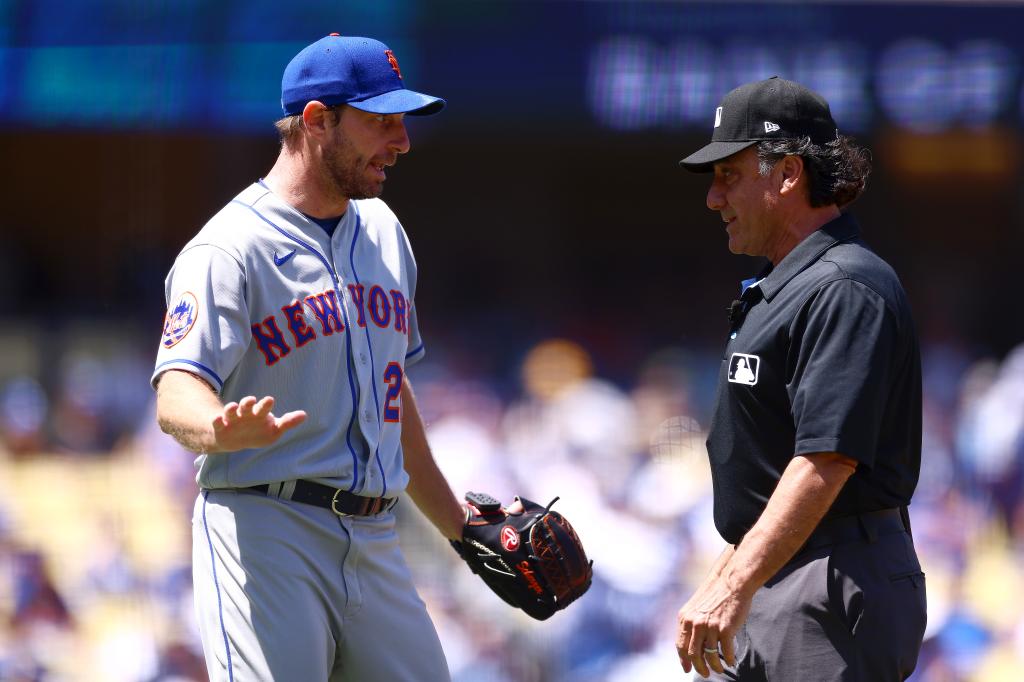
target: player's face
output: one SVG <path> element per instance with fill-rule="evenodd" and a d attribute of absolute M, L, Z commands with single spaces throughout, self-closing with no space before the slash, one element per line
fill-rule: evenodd
<path fill-rule="evenodd" d="M 749 147 L 714 165 L 714 178 L 707 195 L 707 207 L 721 214 L 729 238 L 728 247 L 732 253 L 772 257 L 780 232 L 775 224 L 777 217 L 773 209 L 777 202 L 772 175 L 762 176 L 759 172 L 759 166 L 755 147 Z"/>
<path fill-rule="evenodd" d="M 361 199 L 377 197 L 382 193 L 385 179 L 385 168 L 394 164 L 399 154 L 407 153 L 410 145 L 404 122 L 404 114 L 372 114 L 347 106 L 341 108 L 337 125 L 333 126 L 329 141 L 323 147 L 324 170 L 330 183 L 341 196 L 350 199 Z"/>

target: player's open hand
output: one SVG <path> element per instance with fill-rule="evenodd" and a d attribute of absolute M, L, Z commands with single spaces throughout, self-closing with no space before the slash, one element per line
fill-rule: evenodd
<path fill-rule="evenodd" d="M 271 411 L 274 404 L 274 397 L 267 396 L 258 401 L 254 396 L 248 396 L 237 402 L 232 402 L 225 405 L 222 412 L 214 418 L 212 424 L 218 449 L 222 451 L 233 451 L 248 448 L 267 446 L 277 441 L 283 433 L 306 421 L 306 412 L 301 410 L 289 412 L 277 418 Z"/>
<path fill-rule="evenodd" d="M 724 665 L 735 666 L 735 636 L 749 612 L 752 597 L 737 594 L 730 589 L 724 579 L 717 578 L 697 593 L 679 610 L 676 645 L 680 663 L 687 673 L 693 668 L 703 677 L 710 677 L 710 669 L 722 674 Z"/>

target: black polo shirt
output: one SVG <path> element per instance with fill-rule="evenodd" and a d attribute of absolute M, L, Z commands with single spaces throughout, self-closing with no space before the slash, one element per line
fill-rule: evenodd
<path fill-rule="evenodd" d="M 842 516 L 909 504 L 919 476 L 921 443 L 921 378 L 919 346 L 905 293 L 895 271 L 861 241 L 856 221 L 845 213 L 806 238 L 758 283 L 744 290 L 741 306 L 734 304 L 729 339 L 722 362 L 714 413 L 707 442 L 714 488 L 714 516 L 717 529 L 728 543 L 737 544 L 759 518 L 790 460 L 795 456 L 820 452 L 837 452 L 857 460 L 858 465 L 827 516 Z"/>

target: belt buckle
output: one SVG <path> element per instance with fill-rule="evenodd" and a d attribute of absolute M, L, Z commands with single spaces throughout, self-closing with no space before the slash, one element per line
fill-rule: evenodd
<path fill-rule="evenodd" d="M 331 509 L 334 513 L 340 517 L 350 517 L 353 515 L 348 513 L 338 510 L 336 505 L 339 496 L 342 491 L 339 487 L 334 494 L 331 501 Z"/>

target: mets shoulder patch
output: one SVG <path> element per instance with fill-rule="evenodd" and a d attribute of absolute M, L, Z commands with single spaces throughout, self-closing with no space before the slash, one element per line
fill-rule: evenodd
<path fill-rule="evenodd" d="M 197 318 L 198 303 L 195 296 L 190 292 L 184 292 L 172 306 L 168 309 L 163 329 L 162 344 L 166 349 L 172 347 L 181 341 L 190 331 L 194 325 Z"/>

